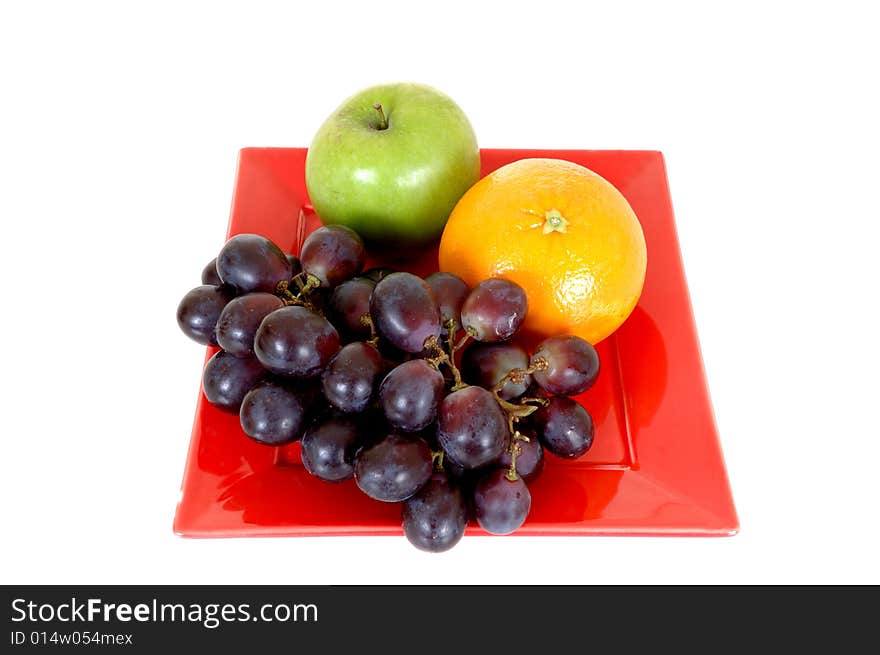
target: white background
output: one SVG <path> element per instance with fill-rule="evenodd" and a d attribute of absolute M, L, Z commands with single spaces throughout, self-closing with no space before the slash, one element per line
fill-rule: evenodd
<path fill-rule="evenodd" d="M 878 165 L 877 34 L 866 3 L 733 3 L 724 11 L 709 3 L 451 3 L 382 2 L 338 6 L 330 2 L 296 3 L 3 3 L 0 13 L 0 236 L 2 433 L 2 583 L 541 583 L 880 582 L 878 378 Z M 446 556 L 428 556 L 398 538 L 184 540 L 170 530 L 189 437 L 204 350 L 178 332 L 175 307 L 224 240 L 238 148 L 246 146 L 303 146 L 342 98 L 374 82 L 424 81 L 450 94 L 468 114 L 484 147 L 643 148 L 664 151 L 705 364 L 742 530 L 728 539 L 544 538 L 467 538 Z"/>

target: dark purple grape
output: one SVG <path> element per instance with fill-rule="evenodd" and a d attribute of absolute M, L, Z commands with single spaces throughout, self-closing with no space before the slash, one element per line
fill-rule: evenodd
<path fill-rule="evenodd" d="M 445 382 L 443 375 L 438 370 L 423 359 L 415 359 L 401 364 L 389 372 L 381 384 L 379 394 L 380 405 L 388 422 L 393 426 L 405 431 L 412 432 L 422 430 L 434 421 L 437 415 L 437 408 L 443 397 Z"/>
<path fill-rule="evenodd" d="M 471 469 L 480 467 L 497 459 L 504 448 L 508 437 L 508 428 L 505 416 L 494 397 L 489 391 L 477 386 L 469 386 L 449 394 L 443 401 L 440 408 L 438 427 L 438 439 L 447 456 L 463 467 Z"/>
<path fill-rule="evenodd" d="M 573 335 L 561 335 L 548 338 L 541 342 L 534 351 L 530 361 L 533 366 L 542 361 L 546 364 L 546 369 L 534 372 L 534 381 L 549 393 L 565 396 L 574 396 L 590 388 L 595 382 L 599 374 L 600 362 L 595 348 L 588 341 Z"/>
<path fill-rule="evenodd" d="M 518 345 L 510 343 L 492 344 L 484 344 L 476 343 L 468 347 L 463 354 L 461 372 L 464 380 L 469 383 L 491 389 L 511 370 L 528 368 L 529 361 L 527 352 Z M 525 375 L 522 382 L 507 381 L 499 393 L 504 400 L 511 400 L 524 394 L 531 383 L 530 375 Z"/>
<path fill-rule="evenodd" d="M 324 395 L 320 376 L 308 378 L 293 378 L 285 376 L 275 376 L 276 380 L 285 386 L 292 389 L 298 396 L 305 410 L 306 416 L 306 424 L 314 418 L 321 415 L 330 410 L 330 407 Z"/>
<path fill-rule="evenodd" d="M 239 234 L 228 240 L 218 255 L 216 267 L 221 280 L 235 289 L 239 295 L 255 291 L 274 292 L 279 282 L 290 280 L 290 268 L 286 255 L 272 242 L 263 236 L 254 234 Z"/>
<path fill-rule="evenodd" d="M 543 448 L 538 438 L 529 434 L 530 438 L 528 442 L 519 439 L 513 440 L 513 447 L 520 449 L 516 459 L 516 473 L 526 481 L 530 482 L 539 476 L 543 469 L 544 463 L 544 457 Z M 504 450 L 497 461 L 498 466 L 505 469 L 509 469 L 511 464 L 510 444 Z"/>
<path fill-rule="evenodd" d="M 367 278 L 375 284 L 385 277 L 397 271 L 387 267 L 374 267 L 362 273 L 361 277 Z"/>
<path fill-rule="evenodd" d="M 357 452 L 370 447 L 380 442 L 389 434 L 390 430 L 380 409 L 374 405 L 369 407 L 363 412 L 356 414 L 339 414 L 351 417 L 357 421 L 360 428 L 360 435 L 357 446 Z M 407 435 L 418 438 L 419 434 Z"/>
<path fill-rule="evenodd" d="M 431 449 L 423 440 L 398 434 L 391 434 L 374 445 L 359 452 L 356 459 L 355 476 L 358 487 L 366 494 L 374 499 L 386 502 L 397 502 L 405 500 L 417 492 L 430 479 L 433 469 Z"/>
<path fill-rule="evenodd" d="M 233 296 L 229 289 L 222 286 L 203 285 L 190 290 L 183 298 L 177 307 L 177 322 L 182 331 L 190 338 L 203 345 L 217 345 L 215 328 L 222 311 Z"/>
<path fill-rule="evenodd" d="M 559 457 L 570 459 L 576 458 L 588 451 L 592 444 L 594 436 L 594 426 L 592 418 L 585 408 L 568 397 L 555 396 L 549 399 L 548 404 L 532 414 L 531 421 L 544 447 L 551 453 Z"/>
<path fill-rule="evenodd" d="M 210 403 L 226 411 L 237 413 L 246 394 L 260 382 L 266 375 L 265 370 L 256 359 L 235 357 L 221 350 L 211 357 L 205 367 L 203 374 L 203 389 L 205 396 Z"/>
<path fill-rule="evenodd" d="M 488 471 L 497 467 L 494 463 L 475 469 L 467 469 L 459 465 L 448 457 L 443 457 L 443 469 L 451 480 L 461 488 L 468 508 L 469 516 L 473 516 L 473 491 L 478 480 Z"/>
<path fill-rule="evenodd" d="M 283 302 L 277 297 L 272 294 L 261 292 L 254 292 L 232 299 L 225 307 L 221 313 L 216 326 L 216 338 L 218 345 L 230 354 L 241 357 L 253 355 L 254 340 L 258 328 L 263 319 L 270 313 L 284 306 Z"/>
<path fill-rule="evenodd" d="M 307 294 L 310 307 L 314 312 L 326 317 L 330 321 L 328 306 L 331 289 L 320 288 L 311 289 Z M 299 288 L 295 286 L 291 288 L 295 296 Z"/>
<path fill-rule="evenodd" d="M 296 256 L 291 254 L 285 254 L 290 270 L 290 278 L 292 279 L 296 276 L 302 271 L 302 267 L 300 259 Z"/>
<path fill-rule="evenodd" d="M 380 336 L 389 341 L 393 346 L 410 353 L 420 353 L 425 347 L 426 342 L 430 337 L 439 338 L 440 332 L 440 324 L 439 311 L 432 290 L 422 279 L 409 273 L 399 272 L 388 275 L 377 284 L 372 294 L 370 302 L 370 313 L 374 324 Z"/>
<path fill-rule="evenodd" d="M 388 363 L 390 368 L 409 360 L 412 356 L 408 353 L 397 348 L 384 339 L 379 339 L 378 348 L 380 352 Z"/>
<path fill-rule="evenodd" d="M 352 417 L 344 415 L 335 415 L 331 414 L 317 421 L 310 426 L 302 440 L 301 458 L 303 465 L 309 473 L 325 481 L 338 482 L 351 478 L 354 474 L 354 462 L 360 440 L 361 425 Z"/>
<path fill-rule="evenodd" d="M 437 424 L 435 420 L 426 427 L 416 432 L 412 433 L 412 436 L 421 438 L 431 447 L 432 451 L 440 451 L 441 449 L 437 436 Z"/>
<path fill-rule="evenodd" d="M 527 300 L 525 292 L 518 284 L 502 278 L 492 278 L 482 282 L 471 291 L 461 308 L 462 326 L 477 340 L 483 342 L 497 342 L 509 340 L 520 327 L 527 313 Z"/>
<path fill-rule="evenodd" d="M 446 330 L 446 325 L 450 320 L 454 321 L 456 326 L 461 327 L 461 308 L 470 291 L 466 283 L 456 275 L 446 272 L 436 272 L 426 277 L 425 281 L 431 288 L 436 298 L 444 334 Z"/>
<path fill-rule="evenodd" d="M 201 281 L 203 285 L 220 286 L 222 282 L 217 271 L 216 265 L 217 259 L 213 258 L 204 268 L 201 274 Z"/>
<path fill-rule="evenodd" d="M 328 321 L 319 315 L 301 306 L 288 306 L 276 310 L 265 317 L 259 327 L 255 336 L 254 351 L 257 358 L 266 368 L 274 373 L 285 376 L 308 377 L 319 375 L 339 349 L 340 342 L 338 333 Z"/>
<path fill-rule="evenodd" d="M 464 482 L 465 478 L 474 473 L 474 470 L 465 468 L 453 460 L 448 457 L 444 457 L 443 464 L 443 468 L 452 480 L 460 484 Z"/>
<path fill-rule="evenodd" d="M 277 446 L 293 442 L 302 437 L 306 411 L 300 396 L 292 389 L 276 382 L 265 381 L 249 391 L 244 397 L 239 412 L 241 426 L 246 435 L 258 442 L 266 445 Z"/>
<path fill-rule="evenodd" d="M 305 239 L 300 254 L 300 261 L 304 272 L 319 279 L 322 287 L 331 288 L 351 278 L 361 272 L 365 263 L 366 253 L 363 241 L 355 231 L 343 225 L 330 225 L 318 228 Z"/>
<path fill-rule="evenodd" d="M 336 354 L 322 374 L 322 382 L 324 395 L 331 405 L 344 412 L 355 413 L 364 411 L 375 398 L 376 391 L 384 371 L 384 360 L 376 348 L 364 342 L 352 342 L 344 347 Z"/>
<path fill-rule="evenodd" d="M 413 496 L 405 501 L 402 508 L 402 521 L 404 532 L 409 542 L 421 550 L 429 552 L 443 552 L 449 550 L 458 543 L 464 534 L 468 518 L 467 504 L 461 488 L 450 480 L 445 473 L 434 473 L 426 484 Z"/>
<path fill-rule="evenodd" d="M 477 483 L 474 492 L 474 505 L 476 518 L 481 527 L 491 534 L 504 535 L 512 533 L 524 523 L 531 505 L 531 495 L 523 479 L 519 477 L 514 481 L 509 480 L 505 469 L 496 469 L 486 473 Z"/>
<path fill-rule="evenodd" d="M 362 317 L 370 314 L 370 297 L 376 284 L 362 276 L 344 282 L 333 289 L 329 299 L 329 312 L 331 320 L 349 336 L 355 338 L 369 338 L 371 334 L 369 326 L 362 321 Z"/>

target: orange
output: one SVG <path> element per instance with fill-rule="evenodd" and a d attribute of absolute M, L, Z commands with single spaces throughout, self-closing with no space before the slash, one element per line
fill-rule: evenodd
<path fill-rule="evenodd" d="M 439 250 L 439 269 L 456 274 L 471 286 L 491 277 L 503 277 L 518 283 L 526 292 L 529 306 L 523 329 L 539 335 L 575 334 L 594 344 L 612 334 L 633 311 L 643 288 L 647 259 L 644 235 L 636 215 L 623 195 L 603 177 L 580 165 L 559 159 L 533 158 L 513 162 L 484 177 L 467 191 L 455 206 L 443 233 Z"/>

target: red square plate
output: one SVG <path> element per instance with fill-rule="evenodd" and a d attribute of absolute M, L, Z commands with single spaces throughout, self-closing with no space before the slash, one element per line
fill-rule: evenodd
<path fill-rule="evenodd" d="M 523 157 L 556 157 L 579 163 L 603 175 L 625 195 L 643 225 L 649 255 L 645 287 L 638 306 L 622 327 L 598 346 L 603 369 L 596 385 L 579 399 L 595 418 L 596 434 L 593 448 L 576 462 L 547 457 L 545 472 L 531 485 L 533 502 L 529 517 L 517 534 L 556 535 L 733 535 L 739 528 L 715 427 L 676 234 L 663 157 L 654 151 L 570 151 L 482 150 L 483 174 Z M 353 481 L 330 485 L 310 476 L 299 462 L 299 444 L 273 449 L 250 441 L 240 429 L 237 416 L 218 411 L 200 393 L 174 526 L 177 534 L 193 537 L 402 534 L 399 505 L 376 502 L 360 493 Z M 261 233 L 289 252 L 298 252 L 305 235 L 320 224 L 309 206 L 304 180 L 305 149 L 263 148 L 241 150 L 228 234 Z M 436 269 L 436 251 L 409 265 L 410 270 L 424 275 Z M 482 534 L 474 524 L 467 533 Z"/>

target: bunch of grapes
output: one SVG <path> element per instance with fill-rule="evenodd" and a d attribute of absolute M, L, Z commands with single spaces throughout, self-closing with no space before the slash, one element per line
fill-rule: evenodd
<path fill-rule="evenodd" d="M 273 447 L 301 440 L 301 461 L 309 473 L 331 483 L 353 478 L 362 492 L 379 501 L 401 503 L 404 534 L 417 547 L 434 553 L 449 549 L 460 540 L 471 515 L 491 534 L 510 534 L 524 523 L 532 503 L 528 484 L 542 472 L 545 450 L 560 458 L 578 458 L 591 447 L 594 434 L 593 420 L 582 406 L 570 398 L 593 386 L 599 370 L 599 358 L 590 343 L 571 335 L 547 338 L 530 354 L 513 340 L 527 313 L 527 298 L 521 286 L 502 278 L 487 279 L 471 289 L 457 276 L 441 271 L 425 278 L 380 267 L 364 272 L 365 246 L 356 232 L 341 226 L 322 226 L 304 241 L 299 258 L 287 254 L 261 235 L 243 234 L 231 238 L 202 272 L 202 285 L 185 294 L 176 315 L 182 331 L 199 343 L 221 347 L 205 366 L 202 385 L 208 401 L 224 410 L 238 413 L 243 432 L 254 441 Z"/>

